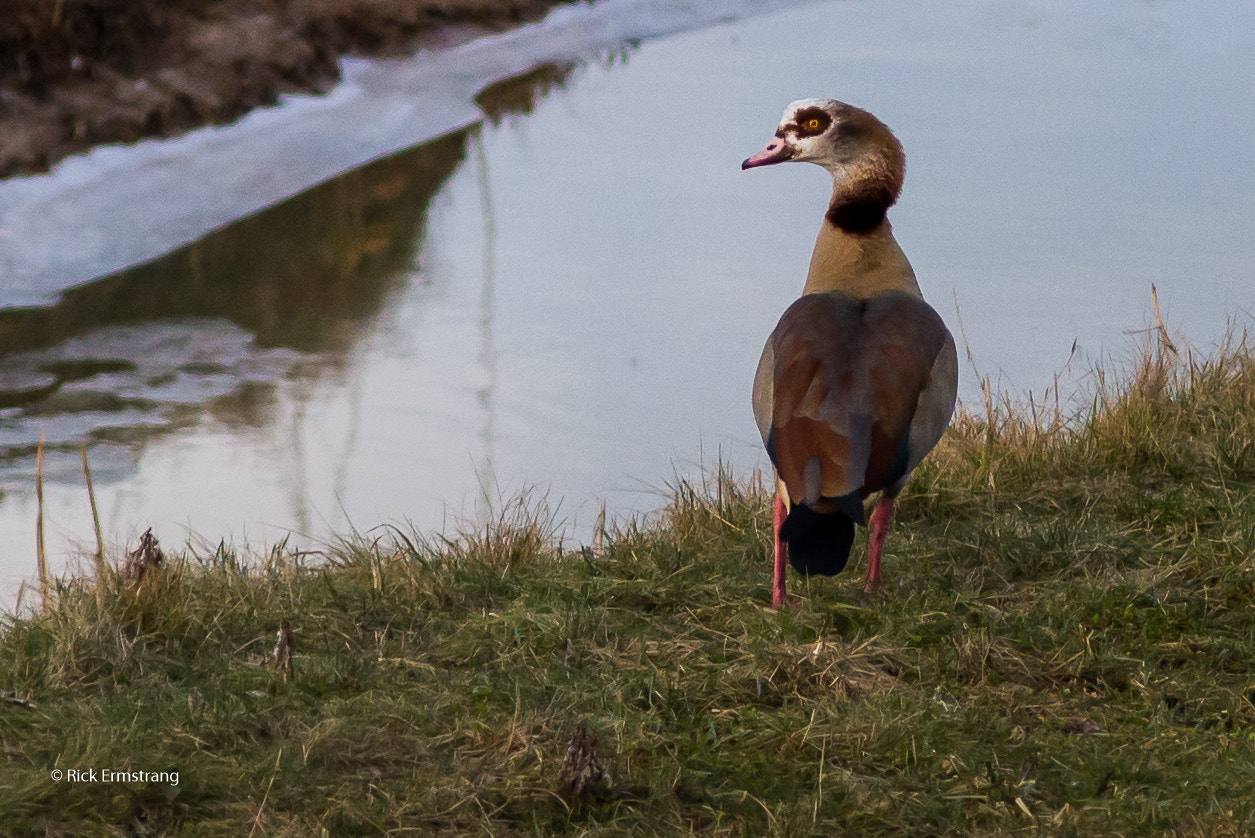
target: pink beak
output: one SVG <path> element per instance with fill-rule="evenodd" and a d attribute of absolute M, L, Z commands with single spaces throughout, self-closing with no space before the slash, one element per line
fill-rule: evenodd
<path fill-rule="evenodd" d="M 774 137 L 764 148 L 750 157 L 744 160 L 741 166 L 742 170 L 783 162 L 792 158 L 793 150 L 782 137 Z"/>

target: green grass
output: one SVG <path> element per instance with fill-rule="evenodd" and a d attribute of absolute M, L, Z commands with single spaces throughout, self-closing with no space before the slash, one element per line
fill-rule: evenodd
<path fill-rule="evenodd" d="M 600 552 L 562 549 L 544 503 L 514 502 L 490 528 L 444 540 L 388 531 L 350 541 L 321 561 L 277 547 L 270 556 L 183 555 L 139 586 L 120 577 L 60 586 L 40 615 L 9 617 L 0 637 L 0 689 L 35 704 L 0 703 L 0 807 L 5 835 L 861 835 L 1234 836 L 1255 833 L 1255 362 L 1245 341 L 1232 340 L 1206 360 L 1176 357 L 1162 343 L 1075 414 L 990 399 L 981 414 L 963 413 L 904 498 L 887 550 L 885 591 L 865 596 L 857 570 L 834 579 L 790 580 L 799 608 L 769 607 L 770 500 L 757 479 L 739 482 L 721 471 L 696 484 L 681 481 L 657 518 L 613 527 Z M 580 726 L 597 735 L 596 755 L 610 778 L 574 793 L 562 762 Z M 53 783 L 51 769 L 178 770 L 179 783 Z M 281 620 L 290 619 L 297 643 L 291 680 L 265 663 Z"/>

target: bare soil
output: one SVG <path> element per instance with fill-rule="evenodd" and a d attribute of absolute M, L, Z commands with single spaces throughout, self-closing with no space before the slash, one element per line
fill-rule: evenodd
<path fill-rule="evenodd" d="M 281 93 L 327 89 L 338 77 L 338 57 L 347 54 L 378 56 L 404 54 L 422 46 L 449 44 L 538 18 L 559 0 L 3 0 L 4 13 L 0 15 L 0 177 L 43 171 L 67 155 L 101 143 L 135 141 L 146 137 L 175 135 L 202 125 L 232 121 L 254 107 L 273 103 Z"/>

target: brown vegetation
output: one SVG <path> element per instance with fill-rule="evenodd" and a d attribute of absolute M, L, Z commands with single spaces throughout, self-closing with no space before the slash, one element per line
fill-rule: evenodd
<path fill-rule="evenodd" d="M 322 89 L 337 78 L 339 57 L 344 54 L 399 54 L 426 43 L 447 43 L 540 17 L 556 0 L 7 0 L 0 22 L 0 176 L 45 170 L 64 156 L 95 144 L 177 134 L 204 124 L 231 121 L 256 106 L 272 103 L 281 92 Z"/>

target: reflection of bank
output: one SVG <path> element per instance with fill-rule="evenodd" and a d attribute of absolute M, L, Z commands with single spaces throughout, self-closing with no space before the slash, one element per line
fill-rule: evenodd
<path fill-rule="evenodd" d="M 6 354 L 55 344 L 103 326 L 177 318 L 221 317 L 255 334 L 259 345 L 288 347 L 311 351 L 346 348 L 358 323 L 376 311 L 387 292 L 412 263 L 431 198 L 463 159 L 467 132 L 461 131 L 345 174 L 278 205 L 248 217 L 154 261 L 65 291 L 55 306 L 0 312 L 0 351 Z"/>
<path fill-rule="evenodd" d="M 46 438 L 45 476 L 52 482 L 81 483 L 78 446 L 88 444 L 98 484 L 116 483 L 136 473 L 140 451 L 161 435 L 192 426 L 206 415 L 231 426 L 260 428 L 283 421 L 274 409 L 279 381 L 296 382 L 296 426 L 309 398 L 299 382 L 341 375 L 351 352 L 416 273 L 432 199 L 466 158 L 468 139 L 480 136 L 477 124 L 351 171 L 282 203 L 245 218 L 158 259 L 62 292 L 54 305 L 0 311 L 0 500 L 5 491 L 29 492 L 33 484 L 36 444 L 42 432 Z M 480 338 L 484 383 L 477 394 L 483 417 L 480 458 L 491 480 L 493 459 L 493 394 L 497 375 L 493 345 L 494 235 L 487 167 L 480 145 L 478 171 L 483 197 L 485 247 Z M 481 91 L 475 102 L 494 124 L 511 114 L 529 113 L 547 91 L 564 83 L 573 65 L 543 65 L 515 78 L 498 82 Z M 296 466 L 290 476 L 296 510 L 305 507 L 302 469 Z M 288 436 L 294 463 L 304 462 L 299 431 Z M 351 456 L 351 428 L 340 459 Z"/>
<path fill-rule="evenodd" d="M 495 415 L 494 396 L 498 381 L 496 352 L 494 342 L 494 326 L 496 287 L 496 221 L 492 198 L 491 182 L 482 128 L 474 133 L 475 152 L 480 193 L 484 240 L 480 327 L 480 347 L 479 360 L 483 375 L 483 385 L 477 390 L 477 400 L 482 413 L 480 436 L 482 447 L 478 469 L 479 492 L 478 513 L 482 519 L 492 515 L 498 490 L 495 463 Z M 474 100 L 493 126 L 498 126 L 507 116 L 531 113 L 545 94 L 566 84 L 576 66 L 572 63 L 543 63 L 519 76 L 497 82 L 481 90 Z"/>
<path fill-rule="evenodd" d="M 464 159 L 468 131 L 460 131 L 346 174 L 283 203 L 249 217 L 159 259 L 66 291 L 54 306 L 0 311 L 0 492 L 32 486 L 35 446 L 42 431 L 48 439 L 48 479 L 78 480 L 77 446 L 89 444 L 100 482 L 116 481 L 133 472 L 139 451 L 154 437 L 191 424 L 206 411 L 230 425 L 261 426 L 268 423 L 275 383 L 284 378 L 317 377 L 341 371 L 348 352 L 411 273 L 421 249 L 430 201 Z"/>

